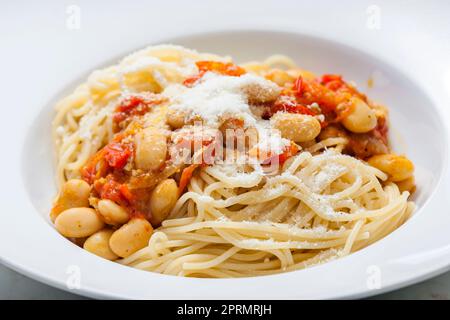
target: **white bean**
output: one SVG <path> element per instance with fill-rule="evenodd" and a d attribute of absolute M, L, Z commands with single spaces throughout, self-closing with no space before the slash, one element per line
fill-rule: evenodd
<path fill-rule="evenodd" d="M 373 110 L 362 100 L 358 98 L 354 97 L 349 100 L 351 111 L 347 116 L 343 118 L 342 123 L 344 127 L 353 132 L 358 133 L 364 133 L 374 129 L 377 124 L 377 118 L 374 110 Z"/>
<path fill-rule="evenodd" d="M 151 221 L 152 225 L 157 226 L 167 217 L 171 210 L 175 205 L 178 198 L 178 188 L 177 184 L 174 179 L 165 179 L 158 184 L 152 192 L 150 200 L 150 208 L 152 216 Z"/>
<path fill-rule="evenodd" d="M 270 81 L 260 81 L 262 82 L 248 84 L 243 86 L 242 90 L 247 96 L 248 101 L 252 104 L 258 104 L 273 101 L 278 97 L 282 89 L 274 83 Z"/>
<path fill-rule="evenodd" d="M 114 253 L 121 257 L 127 257 L 137 251 L 143 248 L 148 245 L 148 242 L 153 231 L 152 225 L 146 220 L 142 218 L 133 218 L 127 223 L 123 225 L 117 230 L 113 234 L 110 239 L 109 243 L 110 247 Z"/>
<path fill-rule="evenodd" d="M 135 164 L 138 169 L 147 170 L 155 170 L 161 167 L 166 160 L 167 148 L 167 140 L 166 136 L 161 129 L 149 127 L 144 129 L 140 132 L 135 135 L 136 152 L 135 153 Z"/>
<path fill-rule="evenodd" d="M 186 113 L 182 111 L 178 110 L 169 109 L 166 116 L 166 121 L 169 126 L 173 129 L 178 129 L 182 127 L 186 124 Z"/>
<path fill-rule="evenodd" d="M 274 69 L 268 73 L 265 77 L 267 77 L 265 78 L 274 82 L 279 86 L 283 86 L 287 83 L 291 83 L 291 82 L 295 81 L 295 77 L 292 76 L 287 72 L 283 70 L 279 69 Z"/>
<path fill-rule="evenodd" d="M 403 156 L 392 154 L 381 154 L 370 157 L 367 161 L 371 166 L 375 167 L 389 175 L 390 180 L 396 182 L 404 180 L 409 178 L 413 176 L 414 170 L 414 166 L 412 162 L 407 158 Z"/>
<path fill-rule="evenodd" d="M 62 212 L 70 208 L 79 207 L 89 207 L 90 186 L 88 183 L 80 179 L 71 179 L 64 183 L 61 189 L 60 193 L 57 199 L 54 204 L 50 214 L 52 221 L 55 221 L 56 217 Z"/>
<path fill-rule="evenodd" d="M 71 208 L 66 210 L 59 214 L 55 221 L 55 226 L 58 231 L 63 235 L 67 237 L 72 237 L 77 238 L 86 237 L 91 235 L 100 230 L 104 227 L 104 223 L 100 217 L 94 209 L 90 208 Z"/>
<path fill-rule="evenodd" d="M 107 224 L 114 225 L 120 225 L 125 223 L 129 220 L 129 216 L 127 211 L 119 205 L 112 201 L 108 199 L 103 199 L 98 202 L 98 210 L 101 215 L 103 219 Z"/>
<path fill-rule="evenodd" d="M 110 260 L 114 260 L 118 258 L 118 257 L 111 249 L 109 245 L 109 241 L 114 231 L 110 229 L 104 229 L 97 232 L 90 236 L 84 243 L 83 248 L 88 251 L 96 255 L 104 258 Z"/>
<path fill-rule="evenodd" d="M 271 121 L 273 127 L 279 130 L 282 137 L 291 140 L 295 142 L 304 142 L 309 141 L 315 138 L 320 132 L 321 128 L 320 124 L 318 120 L 312 116 L 308 115 L 279 112 L 272 116 Z"/>

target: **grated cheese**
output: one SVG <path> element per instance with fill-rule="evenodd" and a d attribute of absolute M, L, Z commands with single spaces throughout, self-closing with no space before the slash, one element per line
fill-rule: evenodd
<path fill-rule="evenodd" d="M 249 105 L 249 95 L 251 91 L 258 92 L 258 90 L 245 90 L 251 88 L 260 88 L 260 91 L 268 91 L 279 92 L 278 86 L 272 82 L 256 75 L 246 74 L 239 77 L 225 76 L 219 75 L 208 71 L 202 78 L 196 86 L 190 88 L 177 84 L 168 87 L 163 94 L 167 96 L 171 99 L 172 104 L 170 108 L 187 112 L 191 117 L 195 115 L 200 116 L 206 125 L 217 128 L 220 124 L 220 118 L 226 114 L 243 119 L 247 126 L 256 124 L 256 117 L 251 111 Z"/>
<path fill-rule="evenodd" d="M 284 152 L 285 147 L 290 145 L 290 140 L 283 138 L 278 130 L 265 130 L 262 126 L 257 126 L 259 135 L 261 137 L 260 141 L 256 146 L 260 152 L 270 154 L 280 154 Z"/>
<path fill-rule="evenodd" d="M 336 163 L 331 162 L 323 165 L 318 173 L 312 176 L 308 184 L 312 189 L 313 192 L 319 192 L 323 190 L 329 184 L 340 176 L 347 172 L 347 167 Z"/>

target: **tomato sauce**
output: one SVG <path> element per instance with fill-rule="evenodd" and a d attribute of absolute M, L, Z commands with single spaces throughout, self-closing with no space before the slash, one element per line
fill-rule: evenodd
<path fill-rule="evenodd" d="M 281 154 L 270 155 L 270 151 L 265 159 L 261 159 L 261 163 L 264 165 L 269 165 L 275 162 L 276 162 L 281 166 L 291 157 L 296 155 L 300 150 L 298 146 L 294 143 L 289 144 L 291 145 L 286 146 Z"/>
<path fill-rule="evenodd" d="M 110 167 L 116 169 L 123 169 L 126 164 L 133 153 L 133 145 L 130 143 L 128 144 L 113 142 L 109 144 L 104 148 L 104 158 L 107 162 Z"/>
<path fill-rule="evenodd" d="M 196 64 L 199 70 L 198 74 L 188 78 L 183 82 L 184 85 L 190 87 L 194 85 L 198 80 L 202 78 L 205 73 L 209 71 L 218 73 L 223 75 L 230 76 L 240 76 L 246 73 L 244 69 L 232 63 L 227 63 L 216 61 L 197 61 Z"/>
<path fill-rule="evenodd" d="M 263 118 L 266 119 L 270 118 L 271 116 L 280 111 L 284 112 L 302 114 L 310 115 L 315 116 L 317 113 L 310 109 L 306 106 L 297 102 L 295 98 L 291 96 L 287 95 L 281 95 L 266 111 L 263 115 Z"/>
<path fill-rule="evenodd" d="M 120 126 L 122 122 L 136 116 L 141 116 L 151 111 L 152 106 L 159 104 L 165 101 L 165 98 L 162 97 L 155 94 L 151 95 L 145 96 L 134 96 L 126 97 L 116 108 L 113 115 L 113 120 L 115 124 Z"/>

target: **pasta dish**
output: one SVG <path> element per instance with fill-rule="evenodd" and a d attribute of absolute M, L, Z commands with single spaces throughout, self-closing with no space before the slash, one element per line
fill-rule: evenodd
<path fill-rule="evenodd" d="M 405 156 L 391 151 L 388 134 L 389 125 L 387 108 L 371 100 L 357 89 L 355 84 L 336 74 L 316 75 L 299 67 L 287 56 L 274 55 L 261 62 L 250 62 L 238 65 L 228 58 L 170 45 L 151 46 L 126 57 L 116 65 L 93 72 L 86 81 L 58 103 L 52 127 L 56 153 L 56 172 L 59 191 L 49 215 L 58 232 L 87 251 L 106 259 L 139 269 L 171 275 L 215 278 L 257 276 L 301 269 L 342 257 L 367 246 L 389 234 L 405 222 L 414 210 L 414 203 L 408 199 L 415 188 L 413 163 Z"/>

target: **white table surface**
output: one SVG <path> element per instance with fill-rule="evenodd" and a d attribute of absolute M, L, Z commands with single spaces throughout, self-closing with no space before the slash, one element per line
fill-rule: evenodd
<path fill-rule="evenodd" d="M 85 299 L 84 297 L 48 286 L 24 276 L 4 266 L 0 265 L 0 299 L 75 299 Z M 450 272 L 444 274 L 418 284 L 381 295 L 374 296 L 373 299 L 420 299 L 447 300 L 450 296 Z"/>

